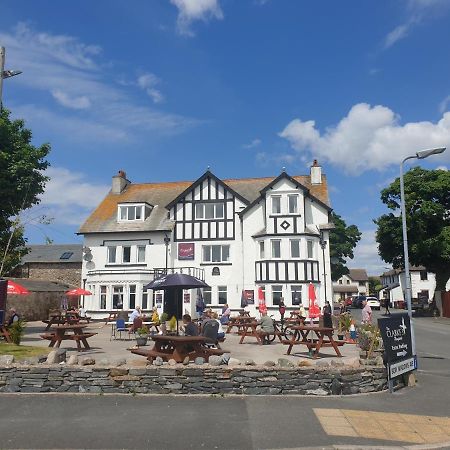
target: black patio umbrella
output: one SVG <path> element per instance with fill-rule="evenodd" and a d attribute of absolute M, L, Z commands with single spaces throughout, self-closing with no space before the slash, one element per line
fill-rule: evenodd
<path fill-rule="evenodd" d="M 211 287 L 203 281 L 190 275 L 181 273 L 174 273 L 172 274 L 164 275 L 154 280 L 145 286 L 144 289 L 161 290 L 168 291 L 167 300 L 171 299 L 175 303 L 176 311 L 175 315 L 177 319 L 181 318 L 182 304 L 182 289 L 189 289 Z M 178 319 L 177 321 L 177 335 L 178 333 Z"/>
<path fill-rule="evenodd" d="M 175 273 L 173 274 L 168 274 L 154 280 L 145 286 L 144 287 L 145 289 L 160 290 L 165 290 L 173 288 L 185 289 L 189 289 L 207 287 L 211 287 L 203 281 L 193 276 L 181 273 Z"/>

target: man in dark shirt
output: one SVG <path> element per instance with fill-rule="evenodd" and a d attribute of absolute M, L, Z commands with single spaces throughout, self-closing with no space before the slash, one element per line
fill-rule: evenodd
<path fill-rule="evenodd" d="M 192 322 L 192 317 L 188 314 L 184 314 L 183 317 L 184 331 L 186 336 L 198 336 L 198 328 L 196 324 Z"/>

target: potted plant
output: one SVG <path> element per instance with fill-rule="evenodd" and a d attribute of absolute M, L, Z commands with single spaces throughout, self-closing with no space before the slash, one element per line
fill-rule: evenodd
<path fill-rule="evenodd" d="M 169 318 L 167 313 L 165 312 L 163 312 L 160 317 L 160 325 L 162 334 L 166 334 L 167 331 L 167 327 L 166 322 L 168 319 Z"/>
<path fill-rule="evenodd" d="M 346 312 L 339 315 L 338 330 L 338 338 L 339 340 L 343 340 L 345 335 L 349 333 L 350 328 L 352 321 L 352 317 L 350 313 Z"/>
<path fill-rule="evenodd" d="M 148 336 L 148 331 L 147 327 L 143 327 L 145 326 L 138 328 L 136 331 L 136 338 L 137 346 L 144 346 L 147 344 Z"/>
<path fill-rule="evenodd" d="M 177 327 L 177 318 L 174 316 L 173 315 L 169 321 L 169 329 L 171 332 L 175 332 Z"/>

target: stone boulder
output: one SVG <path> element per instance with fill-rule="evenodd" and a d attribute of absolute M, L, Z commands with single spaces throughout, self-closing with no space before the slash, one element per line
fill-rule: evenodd
<path fill-rule="evenodd" d="M 66 361 L 66 350 L 64 349 L 59 348 L 50 352 L 47 357 L 46 362 L 48 364 L 58 364 Z"/>

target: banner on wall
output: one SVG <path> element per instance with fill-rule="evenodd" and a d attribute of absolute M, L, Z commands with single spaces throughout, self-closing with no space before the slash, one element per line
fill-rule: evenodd
<path fill-rule="evenodd" d="M 179 243 L 178 246 L 178 260 L 194 260 L 195 256 L 195 244 L 193 243 Z"/>
<path fill-rule="evenodd" d="M 184 293 L 184 302 L 185 304 L 189 304 L 190 302 L 190 293 L 188 292 L 189 293 Z"/>
<path fill-rule="evenodd" d="M 243 292 L 244 298 L 245 300 L 247 305 L 253 305 L 254 303 L 254 290 L 244 290 Z"/>

